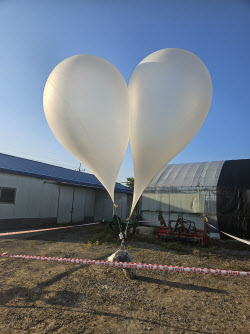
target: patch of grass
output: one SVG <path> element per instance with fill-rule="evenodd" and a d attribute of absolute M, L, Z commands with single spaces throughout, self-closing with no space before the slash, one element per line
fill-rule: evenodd
<path fill-rule="evenodd" d="M 226 241 L 222 241 L 224 242 L 220 244 L 225 248 L 233 250 L 240 250 L 245 251 L 243 250 L 249 251 L 250 249 L 249 245 L 236 241 L 232 240 L 224 240 Z"/>
<path fill-rule="evenodd" d="M 156 236 L 152 235 L 143 235 L 137 234 L 139 235 L 135 235 L 133 238 L 134 241 L 144 242 L 154 244 L 160 244 L 160 240 Z"/>
<path fill-rule="evenodd" d="M 216 255 L 211 253 L 210 251 L 208 255 L 209 259 L 210 260 L 214 260 L 214 261 L 218 260 L 217 256 Z"/>
<path fill-rule="evenodd" d="M 86 245 L 87 250 L 90 250 L 92 246 L 92 241 L 91 243 L 90 239 Z"/>
<path fill-rule="evenodd" d="M 144 235 L 136 235 L 133 240 L 154 244 L 158 245 L 165 249 L 173 250 L 179 252 L 183 252 L 185 249 L 185 245 L 178 241 L 164 241 L 153 235 L 148 236 Z"/>
<path fill-rule="evenodd" d="M 109 243 L 114 240 L 115 237 L 109 232 L 103 231 L 100 232 L 95 234 L 88 240 L 92 243 L 100 245 L 100 244 Z M 117 236 L 116 234 L 116 238 L 117 240 Z"/>
<path fill-rule="evenodd" d="M 142 249 L 138 250 L 135 251 L 136 255 L 137 256 L 141 258 L 146 255 L 146 251 Z"/>
<path fill-rule="evenodd" d="M 115 242 L 109 244 L 109 245 L 114 248 L 118 248 L 117 247 L 119 243 L 118 242 L 114 243 Z"/>
<path fill-rule="evenodd" d="M 214 251 L 219 248 L 224 248 L 234 250 L 244 251 L 248 251 L 250 250 L 249 245 L 246 244 L 235 240 L 224 240 L 214 239 L 212 242 L 214 243 L 208 247 L 212 251 Z"/>
<path fill-rule="evenodd" d="M 200 256 L 200 250 L 198 249 L 193 249 L 193 255 L 198 256 Z"/>
<path fill-rule="evenodd" d="M 127 245 L 127 250 L 130 251 L 134 248 L 130 245 Z"/>
<path fill-rule="evenodd" d="M 213 245 L 209 247 L 209 249 L 211 252 L 215 252 L 216 249 L 214 245 Z"/>
<path fill-rule="evenodd" d="M 230 265 L 230 269 L 236 271 L 249 271 L 249 268 L 247 268 L 243 265 L 240 263 L 231 263 Z"/>
<path fill-rule="evenodd" d="M 183 245 L 179 242 L 178 241 L 174 242 L 169 242 L 163 243 L 164 245 L 163 247 L 166 249 L 173 250 L 178 252 L 182 252 L 184 249 Z"/>

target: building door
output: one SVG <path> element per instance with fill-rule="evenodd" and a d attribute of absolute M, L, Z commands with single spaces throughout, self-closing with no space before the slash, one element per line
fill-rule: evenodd
<path fill-rule="evenodd" d="M 58 206 L 57 223 L 60 224 L 64 224 L 71 223 L 72 219 L 72 207 L 74 191 L 74 187 L 66 186 L 60 186 L 59 199 Z"/>
<path fill-rule="evenodd" d="M 101 201 L 103 202 L 102 219 L 112 219 L 113 215 L 113 204 L 111 199 L 107 199 L 105 198 Z"/>
<path fill-rule="evenodd" d="M 85 210 L 85 206 L 86 194 L 84 189 L 82 188 L 75 188 L 74 193 L 73 199 L 72 214 L 72 222 L 76 223 L 77 222 L 83 222 L 85 214 L 84 215 Z"/>

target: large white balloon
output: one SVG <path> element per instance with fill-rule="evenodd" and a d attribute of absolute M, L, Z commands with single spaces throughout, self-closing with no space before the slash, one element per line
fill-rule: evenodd
<path fill-rule="evenodd" d="M 133 73 L 129 83 L 130 123 L 130 141 L 134 167 L 135 184 L 133 201 L 131 214 L 139 198 L 144 190 L 155 175 L 185 147 L 194 137 L 202 125 L 206 117 L 210 107 L 212 96 L 212 83 L 208 70 L 202 61 L 195 55 L 190 52 L 180 49 L 164 49 L 153 53 L 147 57 L 138 65 Z"/>
<path fill-rule="evenodd" d="M 69 58 L 63 61 L 53 70 L 48 79 L 44 91 L 44 96 L 43 100 L 45 113 L 47 121 L 53 133 L 60 143 L 75 157 L 85 165 L 88 169 L 94 173 L 107 190 L 114 203 L 114 189 L 117 176 L 128 145 L 129 135 L 128 96 L 127 86 L 123 77 L 117 69 L 109 62 L 99 57 L 90 55 L 77 55 Z"/>

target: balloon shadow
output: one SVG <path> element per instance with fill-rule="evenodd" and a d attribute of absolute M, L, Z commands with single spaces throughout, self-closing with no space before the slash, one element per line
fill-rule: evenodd
<path fill-rule="evenodd" d="M 180 283 L 166 280 L 162 280 L 154 278 L 141 276 L 137 276 L 138 279 L 143 282 L 150 284 L 154 284 L 163 285 L 163 286 L 177 288 L 183 290 L 192 290 L 200 292 L 205 292 L 216 293 L 227 294 L 227 291 L 219 289 L 209 288 L 210 287 L 199 286 L 192 284 Z"/>

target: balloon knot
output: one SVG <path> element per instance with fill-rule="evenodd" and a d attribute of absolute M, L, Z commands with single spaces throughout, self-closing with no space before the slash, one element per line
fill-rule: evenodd
<path fill-rule="evenodd" d="M 114 203 L 114 207 L 117 208 L 118 206 L 118 205 Z"/>

